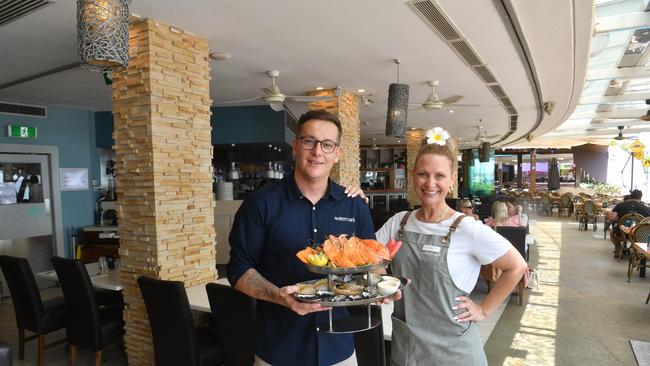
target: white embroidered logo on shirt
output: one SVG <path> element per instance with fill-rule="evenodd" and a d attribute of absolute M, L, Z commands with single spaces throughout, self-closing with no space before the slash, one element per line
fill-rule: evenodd
<path fill-rule="evenodd" d="M 356 219 L 355 218 L 341 217 L 334 217 L 335 221 L 340 221 L 356 223 Z"/>

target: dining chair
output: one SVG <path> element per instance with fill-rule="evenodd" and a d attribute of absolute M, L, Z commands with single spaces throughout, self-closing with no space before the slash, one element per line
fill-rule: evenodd
<path fill-rule="evenodd" d="M 383 330 L 383 325 L 380 321 L 379 325 L 366 331 L 354 333 L 355 350 L 357 359 L 358 366 L 382 366 L 386 365 L 386 351 Z M 348 307 L 349 315 L 356 317 L 367 318 L 367 306 Z M 381 306 L 371 306 L 371 314 L 372 318 L 382 320 Z"/>
<path fill-rule="evenodd" d="M 640 223 L 644 218 L 643 216 L 635 212 L 631 212 L 622 216 L 619 220 L 618 225 L 620 232 L 621 244 L 616 254 L 619 262 L 623 254 L 628 251 L 627 243 L 631 240 L 631 236 L 619 228 L 623 226 L 628 227 L 633 227 Z"/>
<path fill-rule="evenodd" d="M 631 251 L 629 258 L 628 268 L 627 275 L 627 281 L 629 284 L 631 276 L 633 269 L 640 270 L 641 266 L 646 266 L 646 257 L 645 253 L 642 253 L 637 250 L 633 244 L 630 249 Z M 650 223 L 646 223 L 642 222 L 634 226 L 630 233 L 632 243 L 637 242 L 644 243 L 648 243 L 650 239 Z"/>
<path fill-rule="evenodd" d="M 213 319 L 220 338 L 222 340 L 224 352 L 224 361 L 226 366 L 249 366 L 254 364 L 255 314 L 256 300 L 229 286 L 215 283 L 207 283 L 206 289 Z"/>
<path fill-rule="evenodd" d="M 20 361 L 24 359 L 25 342 L 38 338 L 38 365 L 45 365 L 45 349 L 64 343 L 65 338 L 45 345 L 45 335 L 65 327 L 66 321 L 65 303 L 63 297 L 57 297 L 43 302 L 28 259 L 4 255 L 0 255 L 0 265 L 11 294 L 15 313 L 19 339 L 19 346 L 18 357 Z M 36 334 L 25 338 L 25 330 Z"/>
<path fill-rule="evenodd" d="M 11 348 L 9 344 L 1 340 L 0 341 L 0 366 L 11 366 L 12 364 L 12 355 Z"/>
<path fill-rule="evenodd" d="M 581 213 L 579 219 L 579 229 L 582 230 L 584 224 L 585 232 L 588 228 L 588 224 L 591 222 L 593 225 L 593 230 L 596 231 L 597 227 L 597 218 L 599 213 L 599 209 L 596 203 L 592 200 L 588 200 L 583 203 Z"/>
<path fill-rule="evenodd" d="M 77 260 L 67 259 L 59 257 L 52 257 L 51 260 L 55 268 L 64 297 L 68 316 L 66 330 L 69 348 L 69 364 L 74 365 L 79 347 L 94 352 L 94 365 L 99 366 L 102 362 L 102 353 L 105 346 L 113 341 L 121 339 L 124 333 L 121 307 L 100 307 L 88 273 L 84 264 Z"/>
<path fill-rule="evenodd" d="M 565 193 L 560 197 L 559 206 L 558 216 L 561 216 L 563 212 L 566 212 L 567 216 L 571 216 L 571 212 L 572 200 L 573 196 L 571 193 L 567 192 L 568 193 Z"/>
<path fill-rule="evenodd" d="M 500 226 L 496 228 L 496 231 L 510 242 L 526 261 L 528 261 L 528 252 L 526 246 L 526 228 L 522 227 L 510 227 Z M 519 305 L 523 305 L 525 287 L 524 276 L 518 283 L 518 301 Z"/>
<path fill-rule="evenodd" d="M 216 329 L 209 327 L 194 327 L 193 320 L 187 295 L 183 282 L 159 280 L 144 276 L 140 276 L 137 280 L 147 310 L 153 341 L 155 362 L 156 366 L 174 366 L 179 365 L 192 366 L 223 365 L 223 349 Z"/>

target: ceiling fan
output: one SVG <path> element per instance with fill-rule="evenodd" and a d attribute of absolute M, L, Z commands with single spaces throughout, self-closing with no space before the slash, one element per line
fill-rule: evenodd
<path fill-rule="evenodd" d="M 411 109 L 414 110 L 423 109 L 427 111 L 434 110 L 439 110 L 443 108 L 454 107 L 475 107 L 479 105 L 473 104 L 461 104 L 455 103 L 465 97 L 459 95 L 455 95 L 444 99 L 440 99 L 436 93 L 436 89 L 439 84 L 439 80 L 434 80 L 432 81 L 427 81 L 427 85 L 431 88 L 431 92 L 427 98 L 424 102 L 420 104 L 416 103 L 410 104 L 418 107 Z"/>
<path fill-rule="evenodd" d="M 500 136 L 499 134 L 491 135 L 487 135 L 487 132 L 482 125 L 475 125 L 477 126 L 473 126 L 477 129 L 477 133 L 475 137 L 471 138 L 460 138 L 461 143 L 466 145 L 468 144 L 475 143 L 479 144 L 486 141 L 486 140 L 496 138 Z M 480 123 L 483 120 L 479 120 Z"/>
<path fill-rule="evenodd" d="M 284 103 L 286 99 L 296 102 L 302 102 L 306 103 L 333 99 L 328 96 L 291 95 L 286 95 L 281 92 L 276 81 L 280 74 L 278 70 L 270 70 L 265 72 L 272 81 L 272 85 L 269 87 L 265 87 L 261 88 L 264 94 L 250 99 L 229 101 L 214 103 L 218 105 L 249 102 L 262 99 L 275 111 L 281 111 L 285 109 Z"/>

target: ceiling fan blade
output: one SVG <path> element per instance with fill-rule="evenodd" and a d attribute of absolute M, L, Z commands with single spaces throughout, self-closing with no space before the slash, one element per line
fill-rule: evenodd
<path fill-rule="evenodd" d="M 271 108 L 273 110 L 277 112 L 279 111 L 283 111 L 284 109 L 284 107 L 282 103 L 269 103 L 269 105 Z"/>
<path fill-rule="evenodd" d="M 501 136 L 498 134 L 494 134 L 496 135 L 485 136 L 485 138 L 496 138 Z"/>
<path fill-rule="evenodd" d="M 215 102 L 216 105 L 223 104 L 229 104 L 240 103 L 249 102 L 261 99 L 264 97 L 260 96 L 259 96 L 254 98 L 241 100 L 227 101 L 219 102 Z"/>
<path fill-rule="evenodd" d="M 298 102 L 313 102 L 329 100 L 333 99 L 333 97 L 329 96 L 309 96 L 305 95 L 303 96 L 299 96 L 285 95 L 285 97 L 293 101 Z"/>
<path fill-rule="evenodd" d="M 449 97 L 442 100 L 443 103 L 445 104 L 449 104 L 454 103 L 464 98 L 464 96 L 459 95 L 456 95 Z"/>
<path fill-rule="evenodd" d="M 278 95 L 278 91 L 275 90 L 271 88 L 263 87 L 261 88 L 260 88 L 264 93 L 265 97 L 267 95 Z"/>
<path fill-rule="evenodd" d="M 449 103 L 445 103 L 447 107 L 478 107 L 481 105 L 477 104 L 463 104 Z"/>
<path fill-rule="evenodd" d="M 425 108 L 420 104 L 414 104 L 418 106 L 414 108 L 408 108 L 408 110 L 413 110 L 411 111 L 418 110 L 422 110 Z"/>

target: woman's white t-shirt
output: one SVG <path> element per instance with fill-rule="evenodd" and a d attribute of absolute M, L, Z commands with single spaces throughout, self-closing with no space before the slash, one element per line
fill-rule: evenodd
<path fill-rule="evenodd" d="M 455 285 L 462 290 L 470 293 L 475 286 L 479 273 L 481 264 L 488 264 L 502 256 L 512 247 L 509 241 L 481 222 L 470 217 L 462 220 L 457 229 L 452 235 L 447 257 L 448 270 Z M 416 217 L 416 210 L 410 215 L 405 226 L 404 230 L 418 233 L 443 236 L 447 234 L 449 228 L 456 218 L 463 214 L 456 212 L 452 217 L 439 223 L 426 223 L 419 221 Z M 376 233 L 377 240 L 386 244 L 390 239 L 397 239 L 400 223 L 407 211 L 403 211 L 390 218 Z"/>

